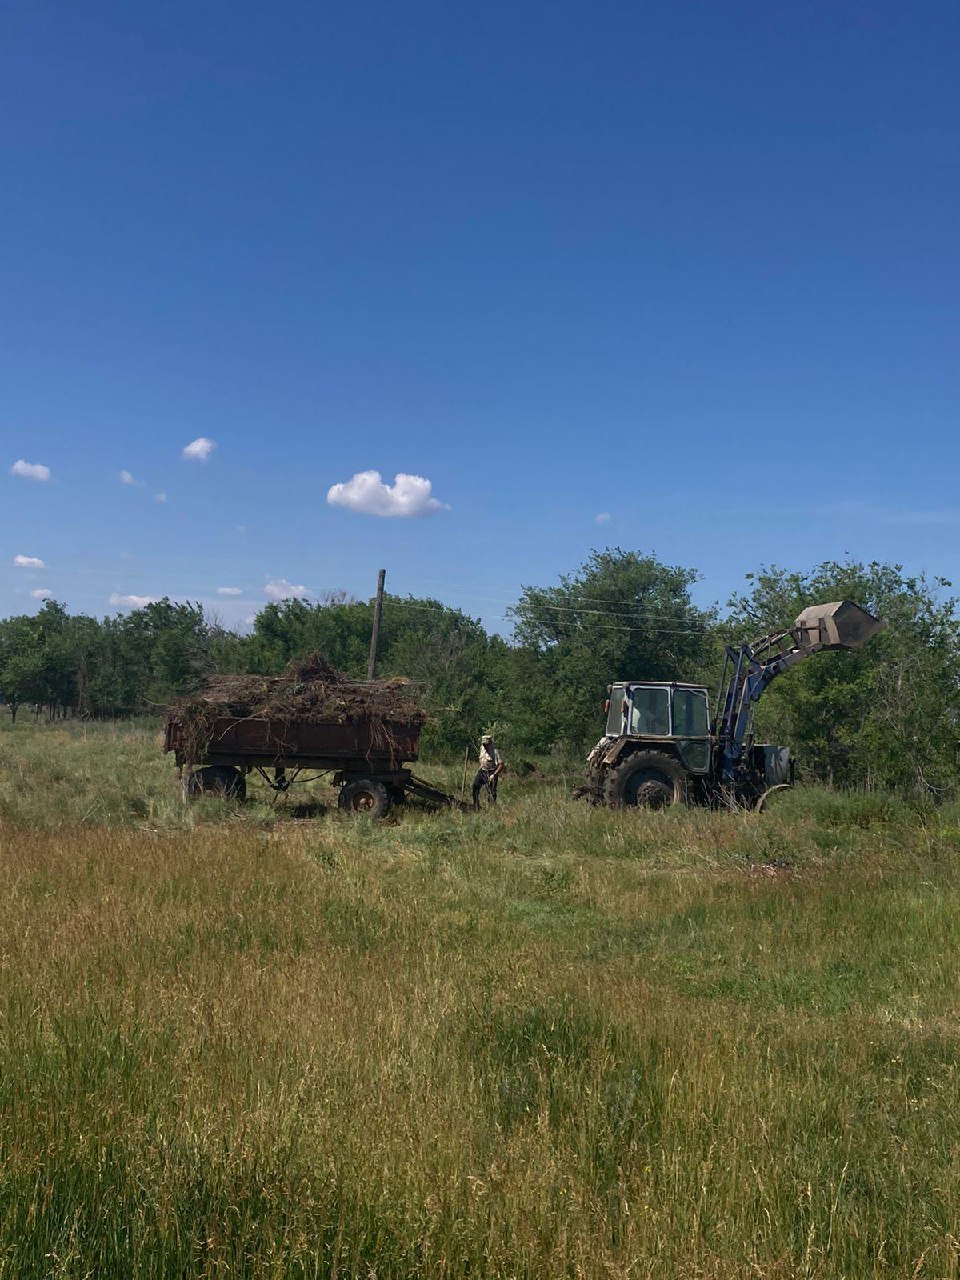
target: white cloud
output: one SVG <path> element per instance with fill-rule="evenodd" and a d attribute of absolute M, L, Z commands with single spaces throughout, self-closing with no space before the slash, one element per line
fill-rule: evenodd
<path fill-rule="evenodd" d="M 393 485 L 384 484 L 379 471 L 370 470 L 357 473 L 347 482 L 334 484 L 328 491 L 327 500 L 330 504 L 343 506 L 362 513 L 383 517 L 418 517 L 451 508 L 431 496 L 432 484 L 427 478 L 401 473 L 397 474 Z"/>
<path fill-rule="evenodd" d="M 119 478 L 122 484 L 130 486 L 143 487 L 143 481 L 138 481 L 129 470 L 124 469 L 119 472 Z"/>
<path fill-rule="evenodd" d="M 238 596 L 242 595 L 242 588 L 236 587 L 217 587 L 217 594 L 225 596 Z"/>
<path fill-rule="evenodd" d="M 600 525 L 609 523 L 611 519 L 611 514 L 608 512 L 600 512 L 594 518 L 596 523 Z"/>
<path fill-rule="evenodd" d="M 51 476 L 50 468 L 40 463 L 29 463 L 19 458 L 10 469 L 11 474 L 44 482 L 49 480 Z"/>
<path fill-rule="evenodd" d="M 206 461 L 217 446 L 215 442 L 205 437 L 199 437 L 184 447 L 182 451 L 182 457 L 187 460 L 200 461 Z"/>
<path fill-rule="evenodd" d="M 167 494 L 164 492 L 160 492 L 155 495 L 155 500 L 158 502 L 165 503 L 167 500 Z"/>
<path fill-rule="evenodd" d="M 42 569 L 46 568 L 45 562 L 41 559 L 37 557 L 27 556 L 18 554 L 14 558 L 13 562 L 16 567 L 31 569 Z"/>
<path fill-rule="evenodd" d="M 48 588 L 37 588 L 30 592 L 31 597 L 38 600 L 48 600 L 53 599 L 53 594 Z"/>
<path fill-rule="evenodd" d="M 302 598 L 308 594 L 307 588 L 302 585 L 294 585 L 284 579 L 267 581 L 263 592 L 269 600 L 277 602 L 291 598 Z"/>
<path fill-rule="evenodd" d="M 156 597 L 133 595 L 125 595 L 115 592 L 109 596 L 109 603 L 113 606 L 140 608 L 156 602 Z"/>

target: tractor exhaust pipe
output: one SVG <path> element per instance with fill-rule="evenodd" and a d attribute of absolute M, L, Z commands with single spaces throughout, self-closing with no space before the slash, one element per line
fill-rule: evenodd
<path fill-rule="evenodd" d="M 823 650 L 852 649 L 860 648 L 887 625 L 850 600 L 811 606 L 801 612 L 795 621 L 793 632 L 798 648 L 811 652 Z"/>

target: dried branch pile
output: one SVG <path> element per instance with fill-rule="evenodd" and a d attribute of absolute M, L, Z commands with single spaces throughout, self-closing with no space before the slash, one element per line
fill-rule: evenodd
<path fill-rule="evenodd" d="M 180 697 L 170 708 L 170 720 L 179 727 L 180 741 L 188 759 L 202 760 L 210 741 L 216 719 L 258 719 L 281 722 L 306 721 L 340 724 L 359 721 L 370 722 L 376 738 L 390 739 L 389 724 L 421 728 L 427 716 L 414 697 L 409 682 L 400 677 L 366 682 L 355 681 L 332 666 L 320 651 L 291 662 L 280 676 L 214 674 L 200 690 Z"/>

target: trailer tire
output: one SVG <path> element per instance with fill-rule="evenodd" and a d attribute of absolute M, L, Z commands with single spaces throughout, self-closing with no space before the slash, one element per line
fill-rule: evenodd
<path fill-rule="evenodd" d="M 222 798 L 243 801 L 246 796 L 246 778 L 235 766 L 203 766 L 191 772 L 187 777 L 185 791 L 187 799 L 192 800 L 201 795 L 213 795 Z"/>
<path fill-rule="evenodd" d="M 342 811 L 358 815 L 363 814 L 372 818 L 381 818 L 390 810 L 391 800 L 386 787 L 381 783 L 373 779 L 360 779 L 343 785 L 338 795 L 338 806 Z"/>
<path fill-rule="evenodd" d="M 688 777 L 681 764 L 672 757 L 657 751 L 638 751 L 628 756 L 608 773 L 604 787 L 604 798 L 608 806 L 614 808 L 636 807 L 660 809 L 688 802 Z"/>

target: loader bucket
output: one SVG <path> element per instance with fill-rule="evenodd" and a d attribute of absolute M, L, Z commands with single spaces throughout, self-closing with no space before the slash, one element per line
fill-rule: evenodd
<path fill-rule="evenodd" d="M 853 602 L 841 601 L 811 606 L 801 612 L 794 623 L 794 631 L 799 647 L 821 650 L 846 649 L 857 649 L 865 644 L 886 625 Z"/>

